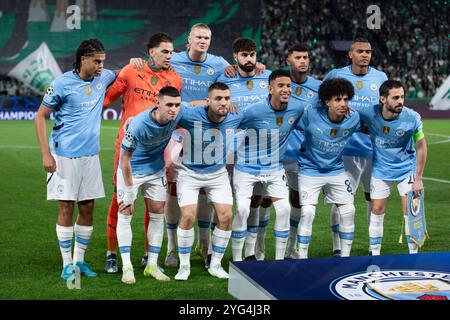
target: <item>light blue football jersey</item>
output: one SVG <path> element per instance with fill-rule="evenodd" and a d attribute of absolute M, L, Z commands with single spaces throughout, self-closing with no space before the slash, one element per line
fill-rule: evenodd
<path fill-rule="evenodd" d="M 224 167 L 226 163 L 226 156 L 230 147 L 233 142 L 236 131 L 242 121 L 242 111 L 235 113 L 229 113 L 223 121 L 219 123 L 212 122 L 207 115 L 208 107 L 205 106 L 201 107 L 187 107 L 180 121 L 180 126 L 188 131 L 188 135 L 183 138 L 183 157 L 182 162 L 187 168 L 200 173 L 209 173 L 214 172 Z"/>
<path fill-rule="evenodd" d="M 43 98 L 42 104 L 55 111 L 55 121 L 50 137 L 49 144 L 51 152 L 57 155 L 65 157 L 72 158 L 96 155 L 100 152 L 100 145 L 99 141 L 100 133 L 101 114 L 103 106 L 103 101 L 107 87 L 113 82 L 116 76 L 114 71 L 103 69 L 100 75 L 89 81 L 81 79 L 74 70 L 69 71 L 58 77 L 50 84 Z"/>
<path fill-rule="evenodd" d="M 227 84 L 230 89 L 232 102 L 233 102 L 240 108 L 245 107 L 248 105 L 257 103 L 268 98 L 269 93 L 268 86 L 269 86 L 268 79 L 272 71 L 267 70 L 260 75 L 257 75 L 249 77 L 241 77 L 238 71 L 235 78 L 230 78 L 222 74 L 217 80 L 217 82 L 221 82 Z"/>
<path fill-rule="evenodd" d="M 374 149 L 373 153 L 372 174 L 375 178 L 383 180 L 394 181 L 402 180 L 415 173 L 416 167 L 416 152 L 414 147 L 413 134 L 422 129 L 422 123 L 420 115 L 415 111 L 405 106 L 398 117 L 393 120 L 386 120 L 382 117 L 381 110 L 381 105 L 378 104 L 370 107 L 358 110 L 364 123 L 368 126 L 370 136 Z"/>
<path fill-rule="evenodd" d="M 349 103 L 350 107 L 356 110 L 374 105 L 379 103 L 379 89 L 382 83 L 388 79 L 385 73 L 369 66 L 368 72 L 364 75 L 358 75 L 354 74 L 351 68 L 351 65 L 345 67 L 337 69 L 334 69 L 325 76 L 324 80 L 339 77 L 346 79 L 351 82 L 355 90 L 355 95 Z M 355 133 L 344 150 L 344 155 L 360 157 L 372 157 L 372 147 L 370 139 L 365 133 Z"/>
<path fill-rule="evenodd" d="M 335 123 L 330 120 L 328 116 L 326 107 L 321 104 L 316 107 L 307 109 L 298 123 L 297 128 L 303 132 L 305 139 L 300 153 L 299 164 L 299 173 L 310 176 L 333 176 L 344 172 L 344 164 L 342 159 L 342 155 L 344 147 L 354 132 L 361 129 L 359 112 L 352 111 L 339 123 Z"/>
<path fill-rule="evenodd" d="M 265 100 L 248 106 L 243 109 L 243 120 L 240 127 L 247 130 L 246 134 L 244 147 L 239 149 L 237 161 L 235 166 L 237 170 L 256 175 L 263 174 L 270 174 L 281 169 L 285 154 L 288 137 L 296 123 L 303 113 L 303 106 L 293 99 L 290 99 L 288 104 L 284 110 L 278 111 L 273 109 L 270 103 L 270 96 Z"/>
<path fill-rule="evenodd" d="M 124 137 L 121 143 L 121 148 L 133 153 L 130 161 L 131 165 L 132 175 L 147 175 L 156 173 L 164 168 L 164 151 L 171 138 L 172 133 L 176 129 L 184 111 L 185 106 L 182 103 L 178 116 L 173 120 L 162 126 L 154 120 L 152 116 L 152 112 L 156 107 L 144 111 L 140 113 L 133 119 L 128 127 Z"/>
<path fill-rule="evenodd" d="M 209 86 L 213 83 L 217 81 L 218 77 L 224 73 L 224 70 L 229 64 L 223 57 L 217 56 L 207 53 L 206 59 L 202 62 L 196 62 L 191 60 L 186 50 L 182 52 L 175 52 L 172 56 L 172 65 L 176 72 L 181 76 L 183 85 L 182 87 L 181 94 L 182 101 L 188 102 L 206 99 Z"/>
<path fill-rule="evenodd" d="M 298 83 L 292 80 L 292 94 L 291 99 L 297 100 L 301 104 L 306 108 L 316 106 L 319 101 L 318 91 L 321 81 L 314 78 L 308 75 L 306 81 L 302 83 Z M 285 158 L 286 161 L 298 161 L 301 146 L 304 140 L 303 134 L 298 130 L 293 130 L 289 136 L 286 149 Z"/>

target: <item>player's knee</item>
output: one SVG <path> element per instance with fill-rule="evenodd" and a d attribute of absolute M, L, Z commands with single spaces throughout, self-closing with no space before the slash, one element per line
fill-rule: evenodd
<path fill-rule="evenodd" d="M 339 211 L 340 219 L 340 224 L 348 226 L 354 224 L 355 210 L 355 208 L 353 204 L 346 204 L 338 207 Z"/>
<path fill-rule="evenodd" d="M 225 229 L 227 230 L 231 227 L 232 219 L 232 211 L 230 210 L 217 215 L 218 225 L 222 226 L 221 227 L 221 229 Z"/>
<path fill-rule="evenodd" d="M 377 203 L 373 203 L 372 201 L 372 213 L 379 215 L 384 213 L 385 209 L 385 205 L 383 204 Z"/>
<path fill-rule="evenodd" d="M 273 203 L 275 210 L 276 214 L 275 229 L 278 230 L 284 230 L 289 229 L 290 206 L 288 199 L 281 199 L 274 202 Z"/>
<path fill-rule="evenodd" d="M 316 207 L 313 205 L 305 205 L 301 207 L 301 218 L 300 223 L 303 225 L 307 225 L 311 226 L 315 217 Z"/>
<path fill-rule="evenodd" d="M 164 211 L 165 202 L 159 201 L 147 201 L 146 199 L 146 201 L 148 208 L 149 212 L 156 213 L 163 213 Z"/>
<path fill-rule="evenodd" d="M 65 216 L 72 216 L 74 211 L 74 202 L 72 201 L 60 201 L 59 204 L 59 214 Z"/>
<path fill-rule="evenodd" d="M 182 213 L 181 218 L 182 221 L 179 223 L 185 225 L 190 226 L 194 225 L 195 221 L 196 221 L 196 217 L 195 213 Z"/>
<path fill-rule="evenodd" d="M 271 206 L 272 204 L 272 200 L 270 198 L 264 197 L 262 200 L 261 205 L 262 207 L 267 208 Z"/>
<path fill-rule="evenodd" d="M 246 198 L 236 198 L 236 207 L 237 211 L 236 214 L 236 218 L 243 221 L 247 221 L 248 217 L 249 217 L 250 207 L 250 199 Z"/>

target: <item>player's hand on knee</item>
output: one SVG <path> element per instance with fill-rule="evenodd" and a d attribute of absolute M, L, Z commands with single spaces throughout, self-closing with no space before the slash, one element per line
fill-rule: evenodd
<path fill-rule="evenodd" d="M 134 194 L 132 186 L 124 186 L 124 193 L 122 201 L 118 203 L 119 205 L 119 211 L 123 214 L 130 214 L 133 212 L 134 208 Z"/>
<path fill-rule="evenodd" d="M 43 165 L 46 172 L 52 173 L 56 171 L 56 162 L 53 156 L 49 153 L 43 155 Z"/>
<path fill-rule="evenodd" d="M 136 69 L 138 70 L 142 70 L 144 67 L 146 61 L 144 59 L 140 58 L 131 58 L 129 63 Z"/>
<path fill-rule="evenodd" d="M 134 204 L 128 204 L 128 205 L 123 202 L 120 202 L 119 205 L 119 212 L 124 215 L 131 215 L 133 213 L 134 209 Z"/>

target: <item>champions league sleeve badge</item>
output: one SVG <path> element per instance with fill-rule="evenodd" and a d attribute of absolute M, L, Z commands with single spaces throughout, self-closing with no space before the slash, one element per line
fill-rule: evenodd
<path fill-rule="evenodd" d="M 408 222 L 410 233 L 411 240 L 415 242 L 419 247 L 422 247 L 425 241 L 429 236 L 426 227 L 426 222 L 424 208 L 424 200 L 422 191 L 416 199 L 414 196 L 414 194 L 411 190 L 408 194 Z"/>

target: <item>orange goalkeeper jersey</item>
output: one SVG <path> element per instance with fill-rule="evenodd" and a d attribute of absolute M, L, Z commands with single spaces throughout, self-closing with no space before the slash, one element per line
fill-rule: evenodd
<path fill-rule="evenodd" d="M 182 85 L 181 77 L 173 69 L 154 71 L 146 64 L 142 70 L 135 69 L 132 65 L 129 64 L 121 70 L 114 83 L 107 90 L 104 101 L 104 107 L 115 101 L 119 96 L 123 95 L 122 110 L 122 115 L 121 122 L 116 141 L 116 148 L 120 148 L 121 141 L 124 135 L 123 126 L 126 121 L 129 117 L 135 116 L 141 112 L 156 105 L 157 103 L 159 91 L 166 86 L 172 86 L 181 91 Z"/>

